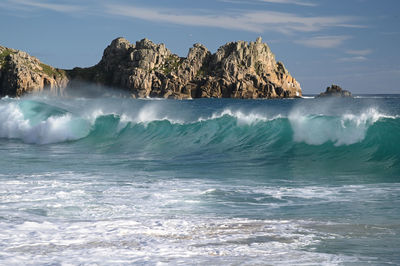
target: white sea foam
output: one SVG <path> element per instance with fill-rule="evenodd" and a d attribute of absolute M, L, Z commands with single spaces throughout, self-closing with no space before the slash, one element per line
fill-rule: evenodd
<path fill-rule="evenodd" d="M 76 140 L 87 136 L 98 118 L 109 115 L 114 115 L 120 118 L 118 130 L 123 129 L 129 123 L 142 124 L 146 126 L 151 122 L 156 121 L 168 121 L 172 124 L 183 124 L 183 121 L 178 119 L 171 119 L 163 113 L 163 110 L 155 103 L 147 103 L 136 112 L 126 112 L 122 109 L 115 107 L 109 110 L 96 106 L 85 106 L 80 110 L 76 110 L 76 114 L 67 113 L 60 115 L 51 116 L 41 121 L 35 121 L 28 116 L 32 114 L 24 114 L 23 110 L 19 107 L 19 100 L 3 98 L 0 108 L 0 138 L 19 139 L 27 143 L 45 144 L 62 142 L 72 140 Z"/>
<path fill-rule="evenodd" d="M 390 116 L 378 111 L 376 108 L 368 108 L 360 114 L 359 115 L 351 114 L 344 114 L 342 117 L 342 121 L 350 121 L 354 122 L 357 126 L 360 126 L 365 124 L 369 124 L 369 125 L 373 124 L 382 118 L 395 119 L 398 117 L 394 116 Z"/>
<path fill-rule="evenodd" d="M 224 117 L 224 116 L 228 116 L 236 118 L 239 125 L 252 125 L 261 122 L 271 121 L 276 119 L 281 118 L 281 115 L 277 115 L 270 118 L 263 114 L 258 113 L 253 111 L 247 113 L 240 110 L 232 110 L 228 108 L 229 109 L 225 109 L 221 112 L 214 113 L 211 117 L 205 118 L 201 117 L 198 119 L 198 123 L 199 122 L 218 119 Z"/>
<path fill-rule="evenodd" d="M 74 264 L 129 264 L 133 263 L 146 264 L 166 263 L 171 264 L 263 264 L 267 261 L 275 265 L 303 264 L 307 265 L 326 264 L 335 265 L 345 262 L 357 262 L 357 257 L 316 252 L 311 248 L 326 240 L 330 241 L 346 237 L 340 232 L 353 230 L 352 225 L 310 220 L 267 218 L 262 219 L 232 218 L 212 209 L 209 205 L 227 201 L 224 196 L 247 199 L 248 204 L 259 204 L 258 211 L 263 210 L 267 213 L 272 210 L 261 202 L 255 203 L 250 199 L 255 197 L 279 199 L 274 203 L 283 206 L 309 205 L 327 202 L 366 201 L 372 197 L 376 200 L 398 194 L 399 188 L 392 185 L 366 185 L 330 187 L 322 186 L 292 187 L 234 184 L 223 182 L 191 179 L 131 177 L 117 180 L 111 178 L 71 172 L 55 172 L 40 174 L 18 176 L 18 182 L 8 177 L 1 178 L 0 202 L 4 203 L 0 223 L 0 264 L 48 264 L 53 263 Z M 389 234 L 388 228 L 360 231 L 361 236 L 367 233 L 372 239 L 375 235 Z"/>
<path fill-rule="evenodd" d="M 173 124 L 189 124 L 219 119 L 225 116 L 229 116 L 237 119 L 237 123 L 240 125 L 252 125 L 261 122 L 269 121 L 281 118 L 283 116 L 279 115 L 271 117 L 267 117 L 266 115 L 255 112 L 248 112 L 248 113 L 238 110 L 224 109 L 223 111 L 214 113 L 208 117 L 201 117 L 196 120 L 187 120 L 180 118 L 172 118 L 166 114 L 162 107 L 157 104 L 153 103 L 149 103 L 140 108 L 137 112 L 133 113 L 121 112 L 114 112 L 106 111 L 102 109 L 96 109 L 85 115 L 86 118 L 94 122 L 98 117 L 111 114 L 116 115 L 120 117 L 120 123 L 124 123 L 124 125 L 129 122 L 137 124 L 142 124 L 146 126 L 150 123 L 156 121 L 167 121 Z"/>
<path fill-rule="evenodd" d="M 124 129 L 128 123 L 147 125 L 155 121 L 168 121 L 172 124 L 188 124 L 218 119 L 228 116 L 236 119 L 237 125 L 254 125 L 261 122 L 267 122 L 287 116 L 285 115 L 268 115 L 260 110 L 245 110 L 230 108 L 226 108 L 221 111 L 217 111 L 207 117 L 198 118 L 192 114 L 187 115 L 183 112 L 171 112 L 171 108 L 164 102 L 157 102 L 145 101 L 135 105 L 130 102 L 105 101 L 104 99 L 94 100 L 82 100 L 69 102 L 56 101 L 57 105 L 70 112 L 60 115 L 52 116 L 38 123 L 31 120 L 21 109 L 19 105 L 22 100 L 3 98 L 0 107 L 0 138 L 17 138 L 29 143 L 38 143 L 43 144 L 60 142 L 82 138 L 88 135 L 92 125 L 102 116 L 114 115 L 120 119 L 117 131 Z M 385 114 L 374 108 L 370 108 L 358 113 L 344 113 L 337 115 L 327 116 L 331 107 L 327 101 L 323 106 L 317 106 L 322 115 L 318 115 L 303 108 L 293 108 L 288 117 L 294 133 L 293 137 L 296 142 L 304 142 L 311 145 L 320 145 L 327 142 L 333 142 L 336 146 L 353 144 L 361 141 L 365 138 L 368 128 L 382 118 L 397 118 Z"/>
<path fill-rule="evenodd" d="M 333 116 L 309 114 L 303 110 L 294 109 L 288 117 L 294 133 L 294 140 L 298 142 L 304 142 L 311 145 L 320 145 L 327 142 L 333 142 L 335 146 L 348 145 L 354 144 L 360 142 L 365 138 L 368 128 L 382 118 L 395 118 L 395 117 L 384 114 L 373 108 L 369 108 L 358 114 L 353 114 L 347 113 L 337 116 Z"/>
<path fill-rule="evenodd" d="M 128 123 L 142 124 L 146 126 L 150 123 L 156 121 L 168 121 L 172 124 L 183 124 L 184 122 L 179 119 L 173 119 L 164 114 L 162 107 L 157 103 L 150 103 L 145 104 L 138 110 L 134 112 L 122 109 L 118 110 L 113 109 L 107 110 L 103 108 L 97 108 L 93 110 L 89 110 L 85 113 L 84 117 L 88 119 L 94 123 L 96 119 L 102 116 L 110 115 L 114 115 L 119 117 L 122 128 Z"/>
<path fill-rule="evenodd" d="M 92 123 L 90 124 L 94 124 L 97 118 L 98 118 L 105 115 L 105 112 L 101 109 L 96 109 L 89 112 L 84 113 L 83 117 L 89 121 Z"/>
<path fill-rule="evenodd" d="M 222 186 L 218 186 L 201 192 L 201 195 L 208 197 L 228 197 L 233 194 L 247 199 L 252 198 L 256 200 L 255 205 L 274 207 L 293 206 L 304 204 L 310 205 L 314 204 L 318 205 L 322 203 L 333 202 L 343 202 L 366 201 L 371 197 L 376 198 L 384 197 L 388 194 L 396 194 L 400 192 L 400 188 L 398 187 L 383 186 L 378 188 L 374 186 L 360 185 L 353 185 L 333 186 L 329 187 L 325 186 L 314 186 L 294 187 L 282 186 L 278 187 L 272 186 L 264 186 L 260 185 L 256 187 L 238 186 L 231 188 L 225 188 Z M 278 202 L 269 200 L 272 198 L 279 200 Z"/>
<path fill-rule="evenodd" d="M 301 251 L 308 245 L 318 243 L 319 239 L 329 238 L 329 234 L 318 234 L 312 230 L 303 228 L 301 221 L 279 220 L 216 219 L 209 220 L 205 219 L 192 220 L 180 219 L 150 219 L 139 221 L 123 219 L 116 219 L 111 221 L 81 222 L 66 223 L 36 222 L 25 222 L 16 226 L 11 231 L 5 223 L 0 223 L 0 239 L 6 246 L 0 253 L 2 263 L 7 264 L 12 263 L 23 264 L 27 262 L 37 264 L 60 262 L 70 264 L 98 263 L 103 265 L 119 263 L 124 264 L 130 263 L 153 264 L 159 263 L 176 264 L 199 264 L 220 262 L 226 264 L 238 264 L 244 263 L 259 264 L 268 261 L 275 264 L 301 264 L 330 263 L 335 265 L 345 261 L 357 261 L 357 258 L 313 252 Z"/>
<path fill-rule="evenodd" d="M 165 120 L 168 121 L 173 124 L 181 124 L 182 122 L 178 120 L 172 119 L 167 116 L 163 114 L 162 110 L 160 110 L 160 106 L 156 104 L 152 103 L 146 105 L 141 108 L 137 116 L 138 117 L 133 118 L 132 120 L 137 123 L 147 124 L 154 121 L 161 121 Z"/>
<path fill-rule="evenodd" d="M 79 139 L 87 135 L 89 131 L 89 126 L 87 122 L 81 119 L 73 117 L 71 114 L 66 114 L 59 116 L 52 116 L 34 125 L 28 118 L 26 118 L 16 102 L 8 102 L 8 103 L 0 105 L 0 138 L 20 139 L 28 143 L 33 143 L 44 144 L 60 142 Z"/>

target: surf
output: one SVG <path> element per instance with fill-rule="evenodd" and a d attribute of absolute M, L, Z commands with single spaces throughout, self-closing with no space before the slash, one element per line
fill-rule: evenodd
<path fill-rule="evenodd" d="M 318 160 L 336 157 L 338 162 L 345 158 L 353 161 L 355 156 L 367 162 L 373 160 L 385 160 L 396 166 L 400 161 L 400 119 L 398 115 L 386 114 L 374 107 L 369 106 L 352 112 L 346 111 L 339 114 L 333 112 L 329 113 L 319 109 L 317 113 L 303 105 L 293 105 L 287 110 L 276 108 L 246 108 L 224 104 L 205 111 L 186 103 L 162 101 L 153 102 L 149 101 L 113 99 L 78 99 L 46 98 L 41 97 L 15 99 L 3 98 L 0 103 L 0 139 L 21 141 L 33 145 L 47 145 L 65 143 L 73 143 L 77 145 L 107 146 L 115 152 L 131 152 L 138 150 L 160 154 L 179 154 L 205 151 L 229 154 L 233 156 L 247 154 L 252 158 L 275 155 L 283 158 L 294 152 L 300 157 Z"/>

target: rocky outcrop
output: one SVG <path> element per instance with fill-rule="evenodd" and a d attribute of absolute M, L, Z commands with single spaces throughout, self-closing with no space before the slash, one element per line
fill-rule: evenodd
<path fill-rule="evenodd" d="M 42 64 L 36 59 L 25 54 L 24 60 L 29 63 L 27 67 L 23 68 L 21 62 L 16 65 L 21 67 L 11 67 L 16 58 L 7 54 L 7 71 L 2 71 L 0 76 L 3 86 L 0 90 L 1 94 L 18 95 L 28 91 L 37 90 L 47 87 L 51 89 L 62 88 L 67 84 L 72 87 L 79 87 L 82 81 L 105 86 L 124 89 L 136 98 L 155 97 L 179 99 L 194 98 L 278 98 L 301 97 L 301 86 L 290 74 L 281 62 L 276 62 L 275 57 L 268 45 L 259 38 L 254 42 L 247 42 L 241 41 L 228 43 L 220 47 L 216 53 L 212 54 L 207 48 L 200 44 L 196 44 L 190 49 L 185 59 L 174 54 L 162 44 L 155 44 L 146 38 L 133 44 L 123 38 L 117 38 L 105 49 L 101 61 L 95 66 L 88 68 L 76 68 L 64 71 L 52 68 Z M 8 73 L 6 78 L 2 78 L 3 72 Z M 23 78 L 17 79 L 21 74 L 25 73 Z M 16 94 L 10 93 L 15 88 Z"/>
<path fill-rule="evenodd" d="M 331 87 L 327 87 L 326 91 L 322 93 L 321 93 L 316 97 L 352 97 L 352 95 L 349 91 L 345 90 L 343 90 L 340 86 L 336 85 L 332 85 Z"/>
<path fill-rule="evenodd" d="M 42 63 L 36 58 L 24 52 L 0 46 L 0 95 L 19 96 L 29 92 L 47 90 L 61 95 L 63 89 L 65 88 L 68 82 L 68 79 L 65 71 L 57 69 Z"/>
<path fill-rule="evenodd" d="M 300 85 L 289 73 L 281 62 L 276 62 L 273 54 L 267 44 L 263 43 L 260 37 L 256 42 L 247 43 L 242 41 L 229 43 L 219 48 L 217 52 L 211 56 L 210 62 L 204 66 L 205 72 L 200 81 L 201 85 L 200 88 L 200 97 L 221 97 L 244 98 L 284 98 L 301 96 L 301 90 Z"/>

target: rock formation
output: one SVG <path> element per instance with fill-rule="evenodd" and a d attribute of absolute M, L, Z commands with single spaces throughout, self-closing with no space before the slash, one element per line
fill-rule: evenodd
<path fill-rule="evenodd" d="M 0 46 L 0 95 L 19 96 L 29 92 L 35 91 L 35 92 L 47 89 L 58 94 L 62 94 L 62 90 L 68 85 L 68 79 L 65 71 L 57 69 L 42 63 L 36 58 L 24 52 Z"/>
<path fill-rule="evenodd" d="M 7 55 L 5 59 L 6 71 L 0 70 L 0 95 L 20 95 L 25 92 L 35 90 L 40 90 L 46 87 L 54 89 L 64 87 L 68 84 L 73 87 L 78 87 L 82 81 L 127 90 L 135 98 L 156 97 L 180 99 L 193 98 L 285 98 L 301 96 L 300 84 L 292 77 L 281 62 L 276 62 L 275 57 L 268 46 L 259 38 L 254 42 L 249 43 L 242 41 L 228 43 L 220 47 L 216 53 L 212 54 L 202 44 L 196 44 L 190 49 L 186 58 L 182 58 L 172 53 L 162 44 L 155 44 L 148 39 L 144 39 L 133 44 L 123 38 L 117 38 L 105 49 L 101 61 L 95 66 L 88 68 L 75 68 L 71 70 L 58 70 L 42 64 L 36 58 L 30 57 L 24 53 L 25 59 L 11 67 L 16 58 L 22 58 L 22 52 L 11 50 L 19 56 Z M 29 62 L 29 67 L 21 68 L 25 61 Z M 19 73 L 27 73 L 14 82 Z M 17 93 L 12 93 L 14 88 Z"/>
<path fill-rule="evenodd" d="M 352 95 L 349 91 L 345 90 L 343 90 L 340 86 L 336 85 L 332 85 L 331 87 L 327 87 L 326 91 L 322 93 L 321 93 L 316 97 L 352 97 Z"/>

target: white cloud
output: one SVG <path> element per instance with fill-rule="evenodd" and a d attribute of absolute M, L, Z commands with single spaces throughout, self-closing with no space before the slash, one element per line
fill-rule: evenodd
<path fill-rule="evenodd" d="M 309 47 L 324 48 L 332 48 L 336 47 L 340 45 L 346 40 L 350 39 L 352 37 L 348 36 L 315 36 L 317 37 L 313 37 L 296 41 L 296 43 L 298 43 Z"/>
<path fill-rule="evenodd" d="M 347 16 L 303 16 L 295 13 L 252 10 L 203 10 L 175 8 L 141 7 L 140 6 L 125 4 L 108 4 L 104 2 L 100 2 L 88 1 L 79 5 L 77 4 L 54 3 L 49 0 L 4 0 L 9 4 L 8 9 L 18 9 L 27 11 L 41 9 L 70 13 L 74 14 L 96 10 L 96 15 L 111 15 L 117 17 L 124 17 L 144 20 L 152 22 L 176 24 L 187 26 L 200 26 L 261 33 L 269 31 L 276 31 L 286 34 L 292 34 L 298 32 L 318 32 L 328 28 L 337 27 L 361 27 L 352 23 L 358 18 Z M 311 0 L 253 0 L 274 3 L 304 5 L 312 5 Z M 317 40 L 317 44 L 322 42 L 322 40 Z M 307 40 L 302 42 L 307 45 Z M 93 6 L 96 2 L 97 6 Z"/>
<path fill-rule="evenodd" d="M 371 54 L 373 51 L 370 49 L 365 49 L 363 50 L 347 50 L 346 53 L 350 55 L 363 56 L 365 56 Z"/>
<path fill-rule="evenodd" d="M 289 4 L 301 6 L 306 6 L 311 7 L 316 6 L 319 4 L 310 1 L 296 0 L 220 0 L 218 1 L 223 2 L 237 4 L 244 4 L 260 2 L 270 3 L 283 4 Z"/>
<path fill-rule="evenodd" d="M 364 56 L 355 56 L 353 57 L 349 57 L 339 58 L 338 61 L 343 62 L 361 62 L 369 60 Z"/>
<path fill-rule="evenodd" d="M 34 8 L 45 9 L 53 11 L 62 12 L 68 12 L 66 13 L 81 11 L 82 7 L 81 6 L 65 4 L 58 4 L 41 1 L 35 0 L 9 0 L 8 3 L 10 4 L 9 8 L 12 8 L 21 9 L 27 10 L 27 8 Z"/>
<path fill-rule="evenodd" d="M 317 4 L 309 1 L 293 0 L 261 0 L 259 1 L 271 3 L 288 4 L 293 4 L 303 6 L 317 6 Z"/>
<path fill-rule="evenodd" d="M 372 50 L 370 49 L 365 49 L 361 50 L 348 50 L 347 49 L 346 54 L 350 55 L 350 56 L 337 59 L 337 61 L 342 62 L 363 62 L 368 60 L 368 58 L 366 56 L 372 53 Z"/>
<path fill-rule="evenodd" d="M 105 12 L 112 15 L 127 17 L 155 22 L 160 22 L 191 26 L 203 26 L 221 28 L 236 30 L 241 30 L 253 32 L 278 31 L 286 34 L 290 34 L 294 32 L 316 32 L 325 28 L 336 27 L 355 27 L 358 25 L 344 24 L 342 23 L 350 23 L 356 19 L 354 17 L 332 16 L 320 17 L 300 16 L 292 13 L 265 11 L 248 11 L 232 12 L 226 13 L 209 11 L 205 13 L 197 13 L 175 9 L 166 9 L 141 7 L 130 5 L 124 5 L 110 4 L 105 6 Z"/>
<path fill-rule="evenodd" d="M 172 10 L 163 10 L 130 6 L 116 5 L 107 5 L 105 10 L 108 14 L 140 19 L 156 22 L 165 22 L 190 26 L 210 26 L 222 28 L 243 30 L 247 31 L 260 32 L 263 30 L 259 26 L 249 23 L 243 21 L 240 16 L 212 15 L 206 15 L 184 14 L 180 12 Z"/>

